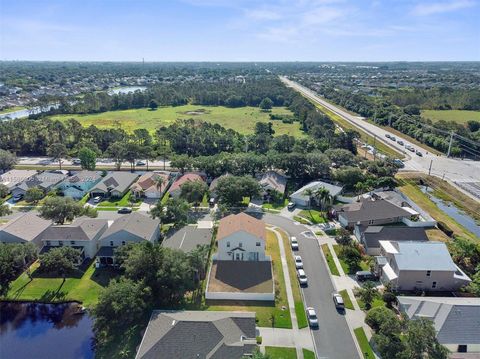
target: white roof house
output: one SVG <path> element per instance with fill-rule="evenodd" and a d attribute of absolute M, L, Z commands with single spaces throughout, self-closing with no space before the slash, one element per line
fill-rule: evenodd
<path fill-rule="evenodd" d="M 343 191 L 343 187 L 335 185 L 320 181 L 315 181 L 309 183 L 290 195 L 290 200 L 300 206 L 309 206 L 309 197 L 305 193 L 306 189 L 311 189 L 313 192 L 323 187 L 329 191 L 330 195 L 334 198 L 339 195 Z"/>

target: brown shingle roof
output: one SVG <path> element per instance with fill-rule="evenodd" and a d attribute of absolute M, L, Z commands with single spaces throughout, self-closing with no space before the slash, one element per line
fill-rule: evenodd
<path fill-rule="evenodd" d="M 232 234 L 238 231 L 244 231 L 264 240 L 265 240 L 266 236 L 266 231 L 264 222 L 244 213 L 236 214 L 237 215 L 232 214 L 220 220 L 219 225 L 217 236 L 217 241 Z"/>

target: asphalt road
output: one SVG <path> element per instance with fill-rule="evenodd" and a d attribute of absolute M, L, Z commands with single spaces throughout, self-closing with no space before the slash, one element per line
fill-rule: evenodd
<path fill-rule="evenodd" d="M 369 134 L 377 136 L 377 141 L 381 141 L 396 150 L 406 154 L 410 158 L 404 161 L 406 166 L 404 170 L 413 170 L 428 173 L 431 165 L 431 174 L 455 182 L 475 182 L 480 180 L 480 161 L 463 160 L 434 155 L 410 142 L 404 138 L 376 126 L 366 121 L 362 117 L 353 115 L 334 105 L 328 102 L 309 89 L 297 83 L 282 77 L 282 81 L 311 100 L 320 104 Z M 405 145 L 409 144 L 422 153 L 422 158 L 407 150 L 396 142 L 386 138 L 385 134 L 388 134 L 402 140 Z"/>
<path fill-rule="evenodd" d="M 318 243 L 315 238 L 308 238 L 301 234 L 308 229 L 302 225 L 296 225 L 289 219 L 275 215 L 269 214 L 264 214 L 262 218 L 267 223 L 280 227 L 286 231 L 292 236 L 296 236 L 299 242 L 299 249 L 298 253 L 302 258 L 304 264 L 304 268 L 308 278 L 309 285 L 303 289 L 306 305 L 312 307 L 316 310 L 319 321 L 319 329 L 312 331 L 316 346 L 318 359 L 359 359 L 357 350 L 347 324 L 345 317 L 336 310 L 332 300 L 331 294 L 334 290 L 327 267 L 322 257 Z"/>

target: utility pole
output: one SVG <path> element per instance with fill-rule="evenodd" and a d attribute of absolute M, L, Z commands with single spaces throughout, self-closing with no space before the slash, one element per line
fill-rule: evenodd
<path fill-rule="evenodd" d="M 433 159 L 431 159 L 429 169 L 428 175 L 430 176 L 432 167 Z"/>
<path fill-rule="evenodd" d="M 454 133 L 452 130 L 451 133 L 449 145 L 447 155 L 447 157 L 450 157 L 451 149 L 453 141 L 453 137 Z"/>
<path fill-rule="evenodd" d="M 376 141 L 376 135 L 374 135 L 373 148 L 374 158 L 374 162 L 376 159 L 376 155 L 377 151 L 375 147 Z"/>

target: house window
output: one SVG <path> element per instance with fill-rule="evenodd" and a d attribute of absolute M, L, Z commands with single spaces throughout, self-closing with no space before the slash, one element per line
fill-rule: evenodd
<path fill-rule="evenodd" d="M 75 245 L 75 241 L 70 241 L 71 246 L 72 245 Z"/>
<path fill-rule="evenodd" d="M 114 247 L 112 246 L 114 245 L 113 241 L 110 241 L 110 246 Z"/>
<path fill-rule="evenodd" d="M 256 242 L 256 246 L 259 247 L 261 246 L 261 242 Z"/>
<path fill-rule="evenodd" d="M 369 220 L 369 224 L 374 224 L 374 220 Z"/>
<path fill-rule="evenodd" d="M 59 246 L 63 246 L 65 244 L 61 241 L 59 241 Z"/>
<path fill-rule="evenodd" d="M 243 243 L 241 242 L 239 242 L 239 248 L 242 248 L 243 247 Z"/>
<path fill-rule="evenodd" d="M 122 245 L 125 245 L 127 243 L 124 241 L 122 241 Z"/>
<path fill-rule="evenodd" d="M 458 345 L 458 349 L 457 352 L 460 353 L 466 353 L 468 352 L 467 347 L 467 345 Z"/>
<path fill-rule="evenodd" d="M 431 271 L 429 270 L 427 270 L 426 275 L 428 277 L 432 276 L 431 275 Z"/>
<path fill-rule="evenodd" d="M 46 242 L 46 246 L 51 246 L 51 241 L 47 240 Z"/>
<path fill-rule="evenodd" d="M 230 243 L 228 240 L 226 245 L 228 249 L 229 247 L 230 249 Z"/>
<path fill-rule="evenodd" d="M 433 289 L 437 287 L 437 282 L 435 281 L 433 282 L 432 283 L 432 287 Z"/>

